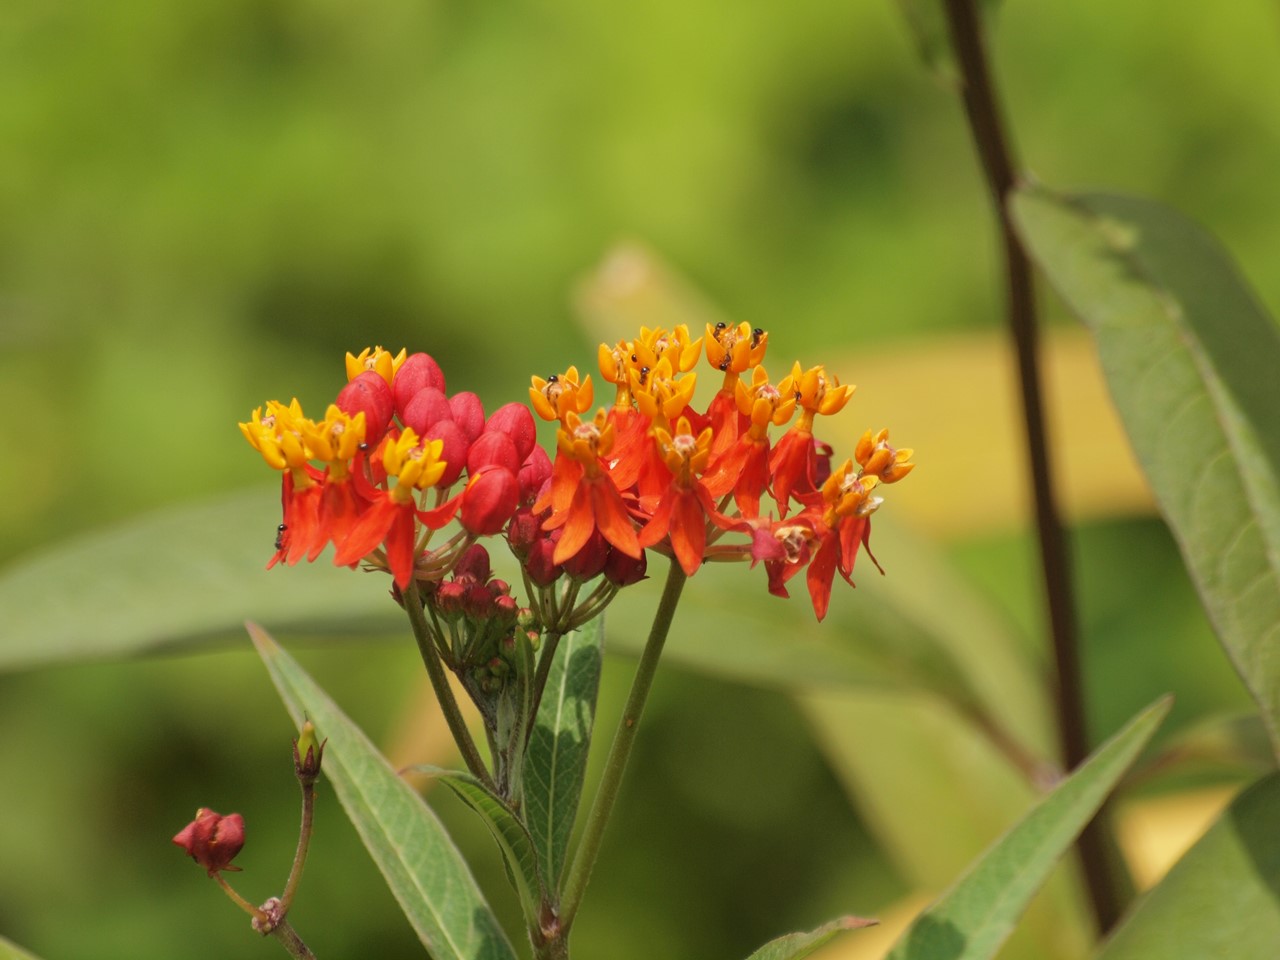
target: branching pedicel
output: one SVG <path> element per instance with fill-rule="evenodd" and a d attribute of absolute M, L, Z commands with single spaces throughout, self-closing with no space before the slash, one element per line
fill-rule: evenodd
<path fill-rule="evenodd" d="M 882 503 L 877 489 L 911 473 L 910 450 L 891 447 L 887 429 L 863 434 L 851 457 L 832 467 L 832 449 L 815 437 L 815 418 L 840 412 L 855 391 L 820 366 L 804 369 L 798 363 L 775 384 L 762 365 L 769 338 L 763 330 L 720 323 L 691 340 L 687 327 L 642 329 L 636 339 L 598 348 L 599 374 L 616 389 L 613 404 L 595 411 L 592 379 L 573 368 L 531 382 L 532 411 L 558 426 L 554 461 L 537 445 L 534 415 L 521 403 L 508 403 L 487 417 L 475 393 L 446 394 L 444 372 L 427 353 L 393 355 L 379 347 L 346 358 L 348 382 L 319 421 L 306 418 L 299 403 L 269 402 L 239 428 L 270 466 L 282 472 L 283 519 L 269 565 L 314 560 L 332 543 L 335 563 L 390 572 L 395 600 L 405 608 L 440 703 L 471 773 L 519 818 L 521 811 L 521 773 L 529 734 L 560 638 L 600 615 L 620 589 L 645 577 L 648 550 L 672 558 L 668 586 L 576 858 L 562 888 L 546 891 L 537 916 L 526 917 L 537 957 L 566 957 L 568 930 L 591 868 L 680 588 L 707 560 L 764 563 L 769 593 L 787 598 L 789 581 L 804 570 L 814 613 L 824 618 L 836 572 L 849 583 L 859 549 L 868 549 L 872 514 Z M 453 671 L 483 717 L 491 761 L 487 763 L 471 739 L 443 670 Z M 517 602 L 508 583 L 493 576 L 485 540 L 501 536 L 520 565 L 526 605 Z M 698 361 L 702 356 L 724 379 L 704 412 L 692 407 Z M 790 425 L 774 444 L 769 429 Z M 456 518 L 459 528 L 447 538 L 441 531 Z"/>

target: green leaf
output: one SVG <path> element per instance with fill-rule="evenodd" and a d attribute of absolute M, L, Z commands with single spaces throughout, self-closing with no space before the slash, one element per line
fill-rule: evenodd
<path fill-rule="evenodd" d="M 562 637 L 550 669 L 528 745 L 523 785 L 525 818 L 537 850 L 544 878 L 557 892 L 583 788 L 602 663 L 603 617 L 598 617 L 582 628 Z"/>
<path fill-rule="evenodd" d="M 1023 190 L 1013 199 L 1013 214 L 1031 252 L 1064 299 L 1094 333 L 1112 396 L 1220 640 L 1262 711 L 1275 752 L 1280 753 L 1280 541 L 1280 329 L 1261 308 L 1227 254 L 1200 228 L 1168 208 L 1144 200 L 1096 195 L 1061 197 L 1039 190 Z"/>
<path fill-rule="evenodd" d="M 0 608 L 6 612 L 0 631 L 0 669 L 14 669 L 74 660 L 114 658 L 241 636 L 246 618 L 290 634 L 326 635 L 340 629 L 353 636 L 361 619 L 368 637 L 370 610 L 385 610 L 385 623 L 404 632 L 403 612 L 386 600 L 385 584 L 325 562 L 264 571 L 280 514 L 279 493 L 259 489 L 213 501 L 162 509 L 83 536 L 19 561 L 0 573 Z"/>
<path fill-rule="evenodd" d="M 501 850 L 510 878 L 518 893 L 526 920 L 530 924 L 537 924 L 545 896 L 533 840 L 529 832 L 507 805 L 470 773 L 450 771 L 426 765 L 417 765 L 412 770 L 431 775 L 451 788 L 455 795 L 481 818 Z"/>
<path fill-rule="evenodd" d="M 1154 733 L 1171 706 L 1166 697 L 1138 715 L 1123 730 L 1099 748 L 1081 767 L 1044 799 L 982 856 L 941 898 L 920 914 L 891 951 L 889 960 L 984 960 L 993 956 L 1011 932 L 1016 921 L 1056 863 Z"/>
<path fill-rule="evenodd" d="M 436 960 L 515 960 L 516 955 L 489 908 L 456 847 L 429 807 L 396 773 L 367 738 L 263 629 L 250 623 L 248 630 L 296 725 L 309 718 L 327 741 L 322 771 L 334 785 L 337 796 L 416 932 Z"/>
<path fill-rule="evenodd" d="M 879 921 L 848 916 L 832 921 L 812 931 L 785 935 L 769 942 L 751 954 L 746 960 L 797 960 L 806 956 L 841 932 L 874 925 Z"/>
<path fill-rule="evenodd" d="M 33 954 L 24 950 L 2 936 L 0 936 L 0 960 L 40 960 Z"/>
<path fill-rule="evenodd" d="M 1216 823 L 1136 906 L 1099 953 L 1098 960 L 1148 960 L 1160 957 L 1229 958 L 1233 960 L 1274 960 L 1280 950 L 1280 793 L 1280 774 L 1271 774 L 1239 795 Z"/>

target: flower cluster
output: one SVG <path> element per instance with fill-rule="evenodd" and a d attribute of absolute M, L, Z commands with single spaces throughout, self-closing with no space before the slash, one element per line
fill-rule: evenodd
<path fill-rule="evenodd" d="M 881 503 L 877 488 L 904 478 L 912 469 L 911 451 L 890 446 L 887 430 L 862 435 L 852 457 L 833 467 L 831 448 L 815 438 L 815 419 L 841 411 L 854 391 L 820 366 L 793 369 L 774 383 L 763 365 L 769 335 L 748 325 L 715 324 L 694 340 L 686 327 L 641 330 L 637 339 L 599 347 L 599 375 L 616 389 L 612 405 L 594 410 L 593 380 L 573 367 L 547 378 L 533 377 L 529 395 L 534 413 L 557 425 L 555 463 L 536 443 L 535 419 L 527 406 L 511 402 L 487 417 L 475 393 L 446 394 L 444 373 L 429 355 L 371 349 L 347 358 L 348 382 L 318 422 L 305 417 L 298 403 L 270 402 L 240 426 L 247 439 L 283 477 L 283 519 L 270 565 L 314 559 L 331 543 L 336 564 L 388 569 L 401 592 L 415 581 L 445 619 L 464 610 L 513 628 L 518 609 L 505 582 L 488 580 L 487 559 L 469 551 L 479 538 L 503 534 L 521 566 L 537 625 L 559 632 L 598 613 L 618 589 L 645 576 L 647 549 L 667 554 L 690 576 L 706 561 L 743 559 L 765 564 L 770 593 L 787 597 L 787 582 L 803 569 L 817 618 L 825 616 L 836 572 L 849 583 L 857 553 L 868 546 L 871 515 Z M 695 368 L 704 358 L 723 380 L 704 411 L 694 408 Z M 428 549 L 432 535 L 456 518 L 461 529 L 440 547 Z M 599 577 L 601 582 L 585 601 L 577 602 L 579 585 Z M 484 577 L 457 570 L 463 558 Z M 774 443 L 769 430 L 788 427 Z"/>

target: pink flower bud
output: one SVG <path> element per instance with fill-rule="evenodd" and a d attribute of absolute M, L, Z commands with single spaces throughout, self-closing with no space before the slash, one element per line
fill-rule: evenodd
<path fill-rule="evenodd" d="M 455 580 L 467 580 L 480 583 L 486 583 L 491 575 L 490 557 L 486 548 L 482 545 L 477 543 L 470 546 L 460 556 L 453 569 L 453 575 Z"/>
<path fill-rule="evenodd" d="M 224 816 L 205 807 L 196 812 L 196 818 L 173 837 L 173 842 L 184 849 L 196 862 L 206 869 L 211 876 L 221 871 L 239 869 L 230 866 L 231 862 L 244 846 L 245 839 L 243 818 L 239 813 Z"/>
<path fill-rule="evenodd" d="M 645 579 L 647 567 L 647 553 L 643 551 L 638 559 L 631 557 L 618 549 L 611 549 L 604 566 L 603 573 L 608 581 L 618 587 L 625 587 Z"/>
<path fill-rule="evenodd" d="M 467 588 L 466 584 L 455 581 L 446 581 L 439 584 L 434 603 L 437 613 L 447 617 L 454 617 L 462 611 L 463 601 Z"/>
<path fill-rule="evenodd" d="M 553 468 L 550 458 L 542 447 L 534 446 L 522 464 L 518 473 L 521 504 L 530 505 L 536 500 L 552 476 Z"/>
<path fill-rule="evenodd" d="M 584 581 L 589 580 L 600 574 L 604 568 L 608 555 L 612 551 L 609 544 L 598 529 L 592 531 L 589 539 L 575 555 L 565 560 L 563 564 L 564 572 L 576 580 Z"/>
<path fill-rule="evenodd" d="M 485 426 L 485 433 L 496 432 L 507 435 L 514 443 L 517 453 L 517 462 L 522 462 L 530 454 L 536 443 L 536 426 L 532 413 L 524 403 L 512 402 L 501 407 L 490 416 Z"/>
<path fill-rule="evenodd" d="M 425 433 L 425 440 L 443 440 L 443 446 L 440 458 L 447 464 L 444 473 L 436 486 L 444 490 L 457 481 L 466 463 L 469 441 L 463 432 L 453 420 L 441 420 L 432 425 Z"/>
<path fill-rule="evenodd" d="M 493 601 L 494 604 L 495 616 L 507 622 L 514 623 L 518 617 L 519 608 L 515 598 L 508 594 L 495 597 Z"/>
<path fill-rule="evenodd" d="M 445 377 L 440 367 L 432 357 L 425 353 L 415 353 L 404 359 L 392 382 L 392 388 L 396 411 L 405 423 L 405 410 L 412 399 L 423 387 L 431 387 L 444 393 L 445 387 Z"/>
<path fill-rule="evenodd" d="M 411 429 L 420 437 L 426 436 L 431 428 L 438 422 L 452 419 L 452 411 L 447 398 L 443 392 L 433 387 L 428 386 L 421 389 L 406 403 L 401 414 L 402 423 Z"/>
<path fill-rule="evenodd" d="M 533 544 L 524 562 L 524 568 L 530 579 L 535 585 L 543 587 L 552 585 L 564 573 L 563 568 L 552 561 L 559 530 L 550 537 L 542 537 Z"/>
<path fill-rule="evenodd" d="M 471 477 L 462 495 L 460 510 L 460 522 L 468 532 L 481 536 L 496 534 L 504 528 L 517 507 L 519 488 L 517 478 L 512 472 L 501 467 L 491 466 L 482 468 Z"/>
<path fill-rule="evenodd" d="M 495 578 L 488 583 L 491 594 L 496 598 L 503 596 L 509 596 L 511 592 L 510 584 L 504 580 Z"/>
<path fill-rule="evenodd" d="M 459 426 L 467 437 L 468 441 L 473 441 L 484 431 L 485 417 L 482 402 L 476 394 L 469 392 L 460 392 L 449 398 L 453 419 Z"/>
<path fill-rule="evenodd" d="M 468 451 L 467 462 L 468 475 L 474 475 L 483 467 L 494 465 L 503 467 L 515 476 L 520 468 L 521 459 L 511 438 L 504 433 L 485 430 L 471 445 Z"/>
<path fill-rule="evenodd" d="M 335 403 L 342 411 L 352 416 L 360 412 L 365 413 L 365 441 L 372 446 L 380 440 L 386 431 L 394 411 L 394 402 L 391 389 L 383 378 L 374 371 L 365 371 L 349 382 L 338 394 Z"/>

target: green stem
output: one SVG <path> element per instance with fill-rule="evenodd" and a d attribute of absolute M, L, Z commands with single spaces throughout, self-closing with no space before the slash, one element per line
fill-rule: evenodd
<path fill-rule="evenodd" d="M 433 637 L 423 613 L 423 606 L 416 581 L 411 580 L 403 595 L 405 608 L 408 614 L 419 649 L 443 714 L 468 769 L 489 789 L 496 791 L 492 778 L 467 727 L 436 650 Z"/>
<path fill-rule="evenodd" d="M 313 830 L 314 801 L 315 791 L 313 782 L 301 782 L 301 788 L 303 796 L 299 838 L 294 861 L 283 892 L 281 895 L 282 913 L 287 913 L 293 901 L 303 871 L 309 848 L 309 843 Z"/>
<path fill-rule="evenodd" d="M 1017 185 L 1016 167 L 1002 121 L 974 0 L 946 0 L 945 5 L 952 44 L 962 77 L 961 91 L 965 111 L 989 190 L 1004 249 L 1008 320 L 1017 356 L 1044 587 L 1058 682 L 1056 704 L 1063 762 L 1068 769 L 1078 766 L 1088 754 L 1083 685 L 1068 546 L 1053 487 L 1038 361 L 1036 304 L 1031 263 L 1011 220 L 1007 200 Z M 1104 807 L 1079 836 L 1077 843 L 1092 909 L 1100 931 L 1107 932 L 1119 918 L 1126 900 L 1132 896 L 1132 882 L 1113 852 L 1114 843 Z"/>
<path fill-rule="evenodd" d="M 559 917 L 560 937 L 566 940 L 597 858 L 604 833 L 617 797 L 625 768 L 665 642 L 687 577 L 676 560 L 671 559 L 667 579 L 636 674 L 605 764 L 604 771 L 566 881 Z"/>
<path fill-rule="evenodd" d="M 289 954 L 297 960 L 316 960 L 315 955 L 303 941 L 288 922 L 283 920 L 272 930 L 271 935 L 281 942 Z"/>

